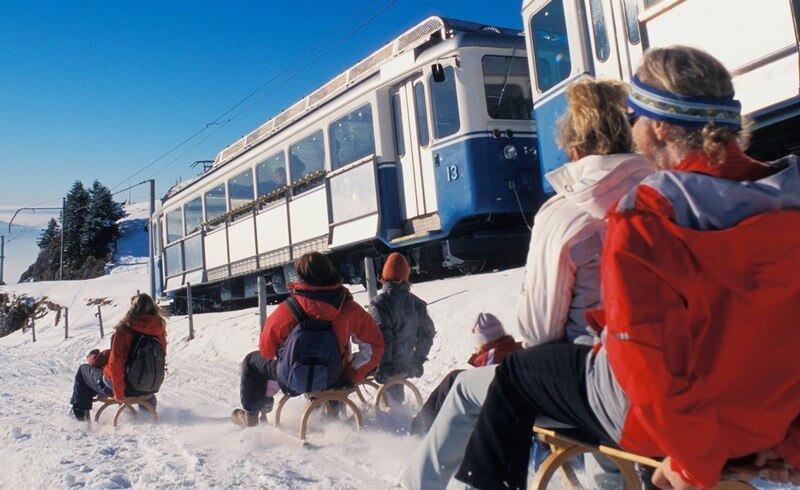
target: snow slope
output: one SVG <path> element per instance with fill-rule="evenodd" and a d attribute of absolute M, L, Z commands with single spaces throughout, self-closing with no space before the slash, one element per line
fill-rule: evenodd
<path fill-rule="evenodd" d="M 357 433 L 345 422 L 323 422 L 319 416 L 312 417 L 310 440 L 321 447 L 313 451 L 292 445 L 290 438 L 267 426 L 246 430 L 231 425 L 228 416 L 238 404 L 239 361 L 256 347 L 259 328 L 256 309 L 195 315 L 195 340 L 187 341 L 188 327 L 186 317 L 172 317 L 169 324 L 168 375 L 159 395 L 159 424 L 155 426 L 126 418 L 118 429 L 112 430 L 108 416 L 90 428 L 67 415 L 74 372 L 91 348 L 108 346 L 110 328 L 122 317 L 132 294 L 147 287 L 147 264 L 125 259 L 111 274 L 94 280 L 34 283 L 3 287 L 0 291 L 43 297 L 70 308 L 70 338 L 64 339 L 63 325 L 55 326 L 53 312 L 37 322 L 37 342 L 32 342 L 30 333 L 16 333 L 0 340 L 0 460 L 5 463 L 0 476 L 0 488 L 23 487 L 90 487 L 95 488 L 158 487 L 242 487 L 387 488 L 398 485 L 400 469 L 407 463 L 420 439 L 399 433 L 409 425 L 412 409 L 377 420 L 374 410 L 365 414 L 367 429 Z M 420 388 L 425 396 L 449 370 L 464 365 L 472 349 L 469 328 L 480 310 L 493 311 L 511 328 L 516 291 L 522 279 L 522 269 L 417 284 L 413 291 L 427 301 L 438 331 Z M 291 400 L 284 413 L 286 430 L 294 435 L 303 405 L 302 399 Z M 107 338 L 100 340 L 95 314 L 97 307 L 86 304 L 103 297 L 111 303 L 102 307 Z M 366 293 L 359 287 L 352 288 L 358 303 L 367 304 Z"/>

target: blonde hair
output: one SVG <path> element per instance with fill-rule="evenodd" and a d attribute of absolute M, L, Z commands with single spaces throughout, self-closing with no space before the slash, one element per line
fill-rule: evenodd
<path fill-rule="evenodd" d="M 683 46 L 672 46 L 665 48 L 652 48 L 645 53 L 641 67 L 637 71 L 636 75 L 644 84 L 682 96 L 711 97 L 718 98 L 734 96 L 734 89 L 731 75 L 721 62 L 709 54 L 699 49 Z M 701 150 L 717 163 L 722 163 L 726 155 L 725 148 L 731 141 L 738 141 L 742 149 L 746 148 L 749 137 L 746 121 L 742 121 L 745 129 L 737 130 L 708 123 L 704 126 L 696 128 L 672 125 L 670 129 L 671 136 L 670 140 L 682 151 Z"/>
<path fill-rule="evenodd" d="M 142 315 L 149 315 L 157 317 L 163 328 L 166 328 L 167 323 L 166 316 L 163 311 L 156 303 L 150 295 L 145 293 L 141 293 L 133 297 L 131 301 L 131 306 L 117 326 L 116 329 L 124 328 L 130 325 L 130 321 L 135 317 Z"/>
<path fill-rule="evenodd" d="M 567 87 L 566 94 L 569 110 L 558 122 L 558 144 L 566 151 L 576 150 L 585 155 L 602 155 L 631 152 L 633 144 L 631 130 L 626 113 L 627 87 L 622 82 L 609 80 L 595 80 L 584 78 Z"/>

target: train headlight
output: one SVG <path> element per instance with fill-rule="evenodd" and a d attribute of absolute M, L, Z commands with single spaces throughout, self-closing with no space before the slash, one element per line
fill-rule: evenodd
<path fill-rule="evenodd" d="M 511 144 L 507 144 L 503 149 L 503 155 L 507 161 L 511 161 L 515 160 L 518 155 L 518 151 L 515 145 Z"/>

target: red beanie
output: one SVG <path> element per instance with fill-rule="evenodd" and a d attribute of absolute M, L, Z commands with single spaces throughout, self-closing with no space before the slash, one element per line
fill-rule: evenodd
<path fill-rule="evenodd" d="M 408 262 L 404 256 L 397 252 L 390 254 L 385 263 L 382 272 L 382 279 L 384 282 L 389 281 L 397 282 L 402 281 L 406 281 L 409 279 L 410 271 L 410 267 Z"/>

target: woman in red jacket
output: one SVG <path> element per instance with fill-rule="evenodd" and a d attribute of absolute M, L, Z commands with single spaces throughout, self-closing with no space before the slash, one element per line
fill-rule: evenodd
<path fill-rule="evenodd" d="M 91 410 L 93 397 L 97 395 L 113 398 L 120 402 L 126 396 L 136 396 L 144 394 L 126 385 L 126 373 L 129 354 L 136 337 L 141 334 L 153 336 L 157 338 L 166 353 L 167 344 L 166 335 L 166 319 L 163 312 L 149 295 L 143 293 L 133 297 L 130 308 L 115 329 L 110 350 L 99 353 L 93 350 L 87 357 L 87 363 L 81 365 L 76 374 L 71 401 L 73 414 L 79 420 L 85 420 L 87 410 Z M 149 403 L 155 407 L 156 401 L 154 394 Z"/>
<path fill-rule="evenodd" d="M 290 284 L 291 296 L 305 317 L 313 321 L 329 321 L 337 340 L 342 360 L 341 367 L 341 382 L 348 384 L 360 383 L 379 364 L 384 350 L 384 341 L 380 330 L 370 315 L 353 300 L 348 290 L 341 285 L 340 276 L 336 268 L 326 256 L 315 251 L 301 256 L 295 263 L 295 268 L 301 282 Z M 259 350 L 249 353 L 242 362 L 240 393 L 242 407 L 234 410 L 230 418 L 237 426 L 257 426 L 259 412 L 269 412 L 272 408 L 275 394 L 279 391 L 279 353 L 290 334 L 299 323 L 287 302 L 282 302 L 266 320 L 259 340 Z M 359 346 L 359 351 L 353 354 L 350 349 L 351 341 Z"/>

